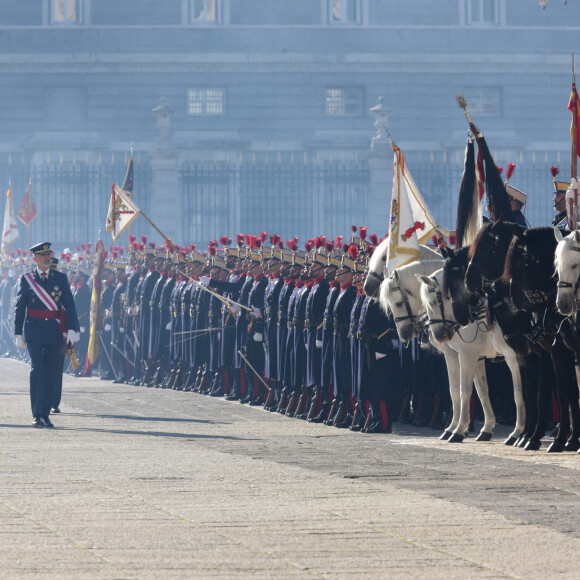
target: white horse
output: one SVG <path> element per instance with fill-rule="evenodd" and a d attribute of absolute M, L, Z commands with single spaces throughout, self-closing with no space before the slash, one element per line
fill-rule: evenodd
<path fill-rule="evenodd" d="M 389 242 L 389 238 L 387 236 L 375 249 L 369 261 L 368 268 L 368 273 L 364 285 L 365 294 L 368 296 L 375 296 L 379 289 L 381 282 L 383 281 Z M 419 246 L 420 253 L 419 260 L 434 260 L 441 259 L 441 255 L 434 250 L 424 245 Z"/>
<path fill-rule="evenodd" d="M 420 297 L 420 290 L 421 284 L 416 275 L 429 275 L 440 269 L 443 264 L 443 260 L 440 256 L 439 259 L 416 262 L 403 266 L 395 271 L 381 283 L 379 302 L 386 313 L 389 309 L 393 315 L 398 334 L 401 340 L 408 341 L 419 336 L 427 314 Z M 450 388 L 459 392 L 460 378 L 460 370 L 458 354 L 447 344 L 439 342 L 434 338 L 433 334 L 429 331 L 429 340 L 434 347 L 444 355 L 446 363 Z M 446 430 L 440 438 L 449 439 L 452 434 Z"/>
<path fill-rule="evenodd" d="M 440 291 L 442 276 L 436 279 L 437 288 L 435 292 L 431 292 L 427 301 L 426 309 L 428 313 L 433 312 L 430 316 L 435 316 L 431 323 L 431 330 L 439 341 L 449 344 L 453 335 L 459 333 L 464 342 L 471 340 L 470 336 L 475 336 L 482 340 L 488 339 L 488 343 L 481 345 L 480 355 L 493 358 L 499 353 L 504 357 L 512 377 L 516 410 L 516 421 L 514 429 L 505 441 L 506 446 L 518 443 L 525 430 L 525 422 L 526 418 L 523 394 L 521 372 L 515 351 L 506 343 L 503 332 L 499 324 L 494 323 L 489 330 L 484 321 L 479 319 L 458 330 L 452 323 L 455 319 L 450 299 Z M 461 428 L 466 424 L 469 398 L 465 393 L 466 400 L 461 396 L 462 409 L 460 413 Z M 483 389 L 480 398 L 485 411 L 484 399 L 487 398 L 487 389 Z M 470 396 L 472 391 L 472 383 L 465 384 Z M 430 286 L 430 281 L 422 279 L 422 283 Z M 456 432 L 461 435 L 462 431 L 457 427 Z M 446 320 L 447 324 L 441 322 L 437 320 Z M 457 348 L 467 348 L 466 344 Z M 486 440 L 484 436 L 479 440 Z M 479 393 L 477 380 L 476 387 Z M 422 290 L 423 296 L 426 291 Z"/>
<path fill-rule="evenodd" d="M 558 277 L 556 305 L 560 313 L 565 316 L 569 316 L 575 313 L 578 309 L 580 298 L 578 294 L 580 283 L 580 232 L 576 230 L 565 237 L 559 229 L 554 229 L 556 239 L 558 243 L 555 254 L 555 270 Z"/>
<path fill-rule="evenodd" d="M 442 438 L 446 438 L 451 442 L 462 442 L 470 421 L 470 404 L 474 383 L 484 411 L 484 424 L 476 440 L 481 441 L 491 440 L 496 420 L 489 397 L 485 365 L 485 358 L 494 358 L 497 354 L 489 332 L 482 321 L 475 321 L 461 328 L 455 319 L 450 299 L 442 293 L 443 269 L 439 269 L 430 276 L 418 275 L 421 286 L 420 295 L 429 320 L 430 331 L 437 342 L 448 345 L 459 357 L 459 381 L 450 384 L 453 418 Z"/>

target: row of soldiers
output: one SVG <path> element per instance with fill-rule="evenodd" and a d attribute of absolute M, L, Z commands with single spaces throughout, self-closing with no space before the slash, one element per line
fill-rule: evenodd
<path fill-rule="evenodd" d="M 236 248 L 227 247 L 229 240 L 221 238 L 223 248 L 210 244 L 207 257 L 194 251 L 184 255 L 163 249 L 147 248 L 134 242 L 127 261 L 108 262 L 101 299 L 103 322 L 101 334 L 101 377 L 131 384 L 190 391 L 218 396 L 315 422 L 373 432 L 390 431 L 393 418 L 409 419 L 413 408 L 415 422 L 441 427 L 441 411 L 446 408 L 448 386 L 442 358 L 431 353 L 428 346 L 415 344 L 406 349 L 401 346 L 392 319 L 386 316 L 375 299 L 365 296 L 363 288 L 371 245 L 357 237 L 339 250 L 316 238 L 301 252 L 293 240 L 285 248 L 276 235 L 271 237 L 272 247 L 263 247 L 262 240 L 249 235 L 246 246 L 238 235 Z M 81 332 L 80 357 L 88 334 Z M 85 312 L 79 304 L 79 316 L 82 320 Z"/>
<path fill-rule="evenodd" d="M 444 360 L 433 353 L 427 342 L 414 342 L 406 349 L 399 342 L 393 320 L 382 311 L 376 299 L 365 296 L 363 288 L 371 245 L 358 237 L 340 250 L 316 239 L 301 252 L 293 240 L 285 248 L 274 235 L 270 249 L 251 236 L 246 245 L 237 238 L 237 247 L 210 245 L 207 256 L 192 252 L 184 254 L 133 243 L 126 262 L 114 253 L 105 264 L 100 298 L 101 324 L 98 333 L 101 378 L 137 385 L 207 393 L 315 422 L 369 432 L 389 432 L 395 419 L 441 427 L 449 404 Z M 82 338 L 75 346 L 79 359 L 84 362 L 88 346 L 91 293 L 88 272 L 78 271 L 71 276 Z M 90 374 L 89 366 L 81 365 L 74 374 Z"/>

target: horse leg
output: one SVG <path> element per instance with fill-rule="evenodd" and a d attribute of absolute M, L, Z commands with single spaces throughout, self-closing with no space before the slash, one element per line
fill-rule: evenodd
<path fill-rule="evenodd" d="M 514 429 L 505 441 L 504 444 L 509 445 L 513 445 L 524 431 L 525 427 L 525 417 L 526 413 L 523 396 L 521 374 L 517 358 L 514 356 L 506 356 L 506 363 L 511 371 L 514 393 L 514 399 L 516 407 L 516 423 Z"/>
<path fill-rule="evenodd" d="M 538 374 L 538 357 L 534 352 L 526 357 L 519 360 L 522 379 L 522 387 L 526 412 L 525 430 L 518 440 L 515 445 L 519 447 L 525 447 L 534 431 L 538 420 L 538 391 L 539 387 Z"/>
<path fill-rule="evenodd" d="M 552 387 L 555 383 L 555 374 L 552 359 L 549 353 L 542 349 L 539 354 L 538 367 L 539 382 L 537 405 L 537 419 L 534 431 L 525 447 L 526 450 L 539 450 L 541 446 L 541 438 L 545 436 L 546 426 L 546 419 L 548 407 L 551 403 L 551 391 Z"/>
<path fill-rule="evenodd" d="M 447 366 L 450 394 L 452 405 L 452 418 L 449 425 L 440 437 L 440 439 L 447 440 L 451 437 L 458 424 L 460 412 L 460 388 L 459 365 L 459 358 L 457 353 L 446 344 L 444 354 Z"/>
<path fill-rule="evenodd" d="M 470 422 L 470 403 L 473 390 L 473 384 L 477 360 L 477 353 L 474 357 L 469 353 L 464 352 L 459 354 L 460 380 L 460 415 L 458 424 L 452 435 L 449 439 L 449 442 L 462 442 Z"/>
<path fill-rule="evenodd" d="M 484 414 L 484 424 L 479 434 L 476 438 L 476 441 L 487 441 L 491 440 L 495 423 L 495 415 L 490 400 L 485 365 L 485 359 L 480 359 L 477 363 L 474 379 L 476 390 L 482 406 Z"/>
<path fill-rule="evenodd" d="M 565 346 L 560 336 L 557 334 L 552 350 L 552 357 L 556 378 L 556 383 L 559 413 L 559 428 L 556 436 L 547 450 L 549 452 L 560 452 L 566 450 L 566 442 L 570 434 L 570 408 L 572 401 L 572 395 L 574 391 L 578 392 L 574 372 L 574 356 L 571 350 Z M 572 441 L 570 450 L 573 450 L 574 444 Z M 576 434 L 576 445 L 578 443 Z"/>

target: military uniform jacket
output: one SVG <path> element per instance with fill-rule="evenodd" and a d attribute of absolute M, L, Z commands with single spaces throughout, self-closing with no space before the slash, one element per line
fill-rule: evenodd
<path fill-rule="evenodd" d="M 306 386 L 320 385 L 321 376 L 322 354 L 322 348 L 316 348 L 317 333 L 323 322 L 325 307 L 329 291 L 329 282 L 324 278 L 319 280 L 315 280 L 307 299 L 305 317 L 305 339 L 307 352 L 306 381 Z"/>
<path fill-rule="evenodd" d="M 264 370 L 266 378 L 277 380 L 278 375 L 277 368 L 277 338 L 278 306 L 280 294 L 284 284 L 284 279 L 278 275 L 274 277 L 270 277 L 265 291 L 264 324 L 264 341 L 266 352 L 265 368 Z"/>
<path fill-rule="evenodd" d="M 334 329 L 333 344 L 333 376 L 335 393 L 350 393 L 352 389 L 351 371 L 350 344 L 348 334 L 350 323 L 350 315 L 357 293 L 355 286 L 350 285 L 341 288 L 333 309 L 333 325 Z"/>
<path fill-rule="evenodd" d="M 48 312 L 48 308 L 37 296 L 23 275 L 20 280 L 15 307 L 15 318 L 14 323 L 15 335 L 23 335 L 25 342 L 56 343 L 64 339 L 59 329 L 59 321 L 55 319 L 31 317 L 27 315 L 27 309 L 44 310 Z M 68 329 L 78 332 L 79 326 L 74 301 L 66 274 L 53 270 L 48 269 L 47 282 L 43 285 L 36 269 L 32 273 L 34 279 L 53 299 L 60 310 L 66 313 Z"/>
<path fill-rule="evenodd" d="M 124 314 L 122 310 L 121 297 L 126 292 L 127 284 L 127 279 L 125 279 L 116 286 L 113 292 L 113 296 L 111 306 L 111 320 L 112 332 L 111 339 L 118 347 L 120 340 L 124 333 L 124 329 L 125 323 L 124 318 Z M 120 332 L 122 328 L 123 332 Z"/>
<path fill-rule="evenodd" d="M 235 368 L 242 368 L 245 364 L 242 358 L 237 353 L 238 349 L 243 351 L 246 345 L 248 336 L 248 323 L 249 321 L 248 312 L 243 308 L 236 320 L 236 325 Z M 241 288 L 238 302 L 247 306 L 248 301 L 248 297 L 253 285 L 253 276 L 247 275 Z"/>
<path fill-rule="evenodd" d="M 332 282 L 329 286 L 329 294 L 328 292 L 323 318 L 322 327 L 317 329 L 317 339 L 323 341 L 322 352 L 321 385 L 326 386 L 332 384 L 333 380 L 333 360 L 332 356 L 333 344 L 333 314 L 334 306 L 340 292 L 340 287 L 338 282 Z"/>
<path fill-rule="evenodd" d="M 567 212 L 563 211 L 553 218 L 552 222 L 552 226 L 555 227 L 562 229 L 568 229 Z"/>
<path fill-rule="evenodd" d="M 295 286 L 295 281 L 290 278 L 284 279 L 284 284 L 280 292 L 278 304 L 277 339 L 277 380 L 284 381 L 286 365 L 286 347 L 288 330 L 287 326 L 288 320 L 288 305 Z"/>

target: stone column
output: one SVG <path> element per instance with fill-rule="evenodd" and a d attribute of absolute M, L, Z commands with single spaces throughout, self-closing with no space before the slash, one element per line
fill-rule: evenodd
<path fill-rule="evenodd" d="M 151 155 L 152 177 L 152 197 L 148 216 L 167 237 L 172 239 L 176 244 L 184 244 L 188 241 L 182 239 L 182 215 L 181 192 L 179 177 L 178 157 L 179 153 L 172 140 L 171 121 L 174 109 L 166 103 L 165 97 L 161 97 L 159 106 L 155 107 L 152 112 L 155 117 L 158 130 L 158 136 Z"/>
<path fill-rule="evenodd" d="M 370 193 L 368 211 L 368 224 L 369 232 L 376 232 L 380 239 L 385 236 L 388 230 L 392 186 L 393 156 L 392 151 L 385 133 L 389 113 L 392 111 L 383 107 L 383 97 L 379 97 L 379 103 L 370 109 L 370 113 L 375 120 L 374 125 L 378 133 L 372 138 L 369 155 L 370 177 Z"/>

